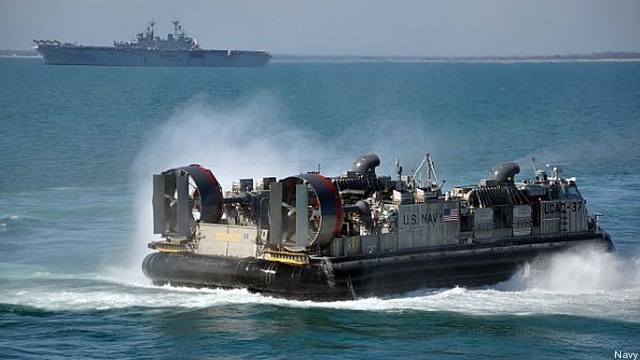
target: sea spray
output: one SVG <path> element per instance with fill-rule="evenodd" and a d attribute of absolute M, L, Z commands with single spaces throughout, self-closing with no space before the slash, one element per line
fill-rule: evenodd
<path fill-rule="evenodd" d="M 141 150 L 136 157 L 131 171 L 136 229 L 131 242 L 131 250 L 123 270 L 129 278 L 133 277 L 144 282 L 139 266 L 147 252 L 146 243 L 159 238 L 152 231 L 151 183 L 152 175 L 173 168 L 196 163 L 211 169 L 225 191 L 230 189 L 233 181 L 242 178 L 274 176 L 280 178 L 309 171 L 319 170 L 324 174 L 335 175 L 349 169 L 353 159 L 366 152 L 383 152 L 391 150 L 397 154 L 410 153 L 414 156 L 426 149 L 415 149 L 416 142 L 406 142 L 407 138 L 416 140 L 415 133 L 393 132 L 382 131 L 365 138 L 353 134 L 361 134 L 361 129 L 355 129 L 346 123 L 344 130 L 330 139 L 318 137 L 313 125 L 301 127 L 295 125 L 299 121 L 292 121 L 277 99 L 269 93 L 263 92 L 226 107 L 207 105 L 206 99 L 198 98 L 181 108 L 177 109 L 167 121 L 149 133 Z"/>
<path fill-rule="evenodd" d="M 575 294 L 626 289 L 640 286 L 640 258 L 626 258 L 615 252 L 607 252 L 599 248 L 591 247 L 584 247 L 571 249 L 554 255 L 541 257 L 522 266 L 520 270 L 509 280 L 496 286 L 496 288 L 504 290 L 540 290 L 561 293 Z"/>
<path fill-rule="evenodd" d="M 143 277 L 139 266 L 147 252 L 146 243 L 157 238 L 152 231 L 151 183 L 152 175 L 171 168 L 197 163 L 210 168 L 223 187 L 223 191 L 228 190 L 235 179 L 259 176 L 272 176 L 281 177 L 317 169 L 319 147 L 313 136 L 290 126 L 285 126 L 285 117 L 276 100 L 267 95 L 257 95 L 235 108 L 214 108 L 205 104 L 200 99 L 176 111 L 170 119 L 152 132 L 137 157 L 132 168 L 132 180 L 135 197 L 136 230 L 133 236 L 127 270 L 128 276 Z M 326 157 L 331 151 L 323 151 L 322 156 Z"/>

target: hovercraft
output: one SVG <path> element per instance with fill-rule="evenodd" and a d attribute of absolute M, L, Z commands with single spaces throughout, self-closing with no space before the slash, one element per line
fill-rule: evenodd
<path fill-rule="evenodd" d="M 357 158 L 351 169 L 336 177 L 328 177 L 317 172 L 295 175 L 278 180 L 274 177 L 237 180 L 225 195 L 213 172 L 199 164 L 171 169 L 153 176 L 153 228 L 161 239 L 148 244 L 154 251 L 144 259 L 142 266 L 145 275 L 157 285 L 224 288 L 239 288 L 280 298 L 327 301 L 396 295 L 426 287 L 481 286 L 508 280 L 522 265 L 536 257 L 577 246 L 594 245 L 611 250 L 613 246 L 610 236 L 599 226 L 597 216 L 589 216 L 585 200 L 578 190 L 575 178 L 562 178 L 560 167 L 554 167 L 551 174 L 535 168 L 534 178 L 515 183 L 515 177 L 520 171 L 519 164 L 512 162 L 499 164 L 477 185 L 454 187 L 445 193 L 437 180 L 433 162 L 428 153 L 414 174 L 405 176 L 396 160 L 397 178 L 376 175 L 376 169 L 380 164 L 379 156 L 372 154 Z"/>

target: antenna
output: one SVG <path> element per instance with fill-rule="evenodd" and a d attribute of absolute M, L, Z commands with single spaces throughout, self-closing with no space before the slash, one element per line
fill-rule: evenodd
<path fill-rule="evenodd" d="M 429 152 L 428 154 L 427 152 L 426 157 L 428 164 L 428 178 L 429 186 L 433 186 L 438 187 L 438 181 L 437 176 L 435 170 L 435 166 L 433 161 L 431 158 Z"/>
<path fill-rule="evenodd" d="M 435 166 L 430 156 L 430 153 L 427 152 L 421 163 L 415 171 L 412 177 L 411 181 L 411 185 L 415 186 L 418 185 L 422 186 L 424 176 L 425 166 L 426 164 L 427 180 L 426 186 L 430 188 L 440 188 L 435 170 Z M 419 179 L 419 183 L 416 182 L 416 179 Z"/>
<path fill-rule="evenodd" d="M 537 158 L 533 157 L 532 156 L 531 161 L 534 172 L 535 173 L 537 173 L 536 159 Z"/>

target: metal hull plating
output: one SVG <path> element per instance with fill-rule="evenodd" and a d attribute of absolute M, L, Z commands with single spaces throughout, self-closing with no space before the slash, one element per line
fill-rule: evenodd
<path fill-rule="evenodd" d="M 399 294 L 428 287 L 478 286 L 489 285 L 508 280 L 525 263 L 535 258 L 578 246 L 596 246 L 609 250 L 613 249 L 613 244 L 606 232 L 587 236 L 570 236 L 551 240 L 540 237 L 531 237 L 520 239 L 516 242 L 511 239 L 482 244 L 435 247 L 386 254 L 382 253 L 334 258 L 312 258 L 308 265 L 294 265 L 252 257 L 242 258 L 223 256 L 200 255 L 188 252 L 180 253 L 156 252 L 147 256 L 142 265 L 145 275 L 157 285 L 166 284 L 194 287 L 242 288 L 276 297 L 304 300 L 330 301 Z"/>
<path fill-rule="evenodd" d="M 136 49 L 120 49 L 112 47 L 70 46 L 53 46 L 39 45 L 36 50 L 43 56 L 46 65 L 88 65 L 111 66 L 159 66 L 182 67 L 263 67 L 271 60 L 271 55 L 264 51 L 238 50 L 158 50 Z"/>

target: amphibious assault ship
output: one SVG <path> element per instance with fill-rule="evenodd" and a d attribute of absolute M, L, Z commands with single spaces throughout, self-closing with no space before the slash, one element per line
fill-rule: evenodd
<path fill-rule="evenodd" d="M 92 65 L 115 66 L 165 66 L 188 67 L 263 67 L 270 61 L 271 56 L 268 52 L 259 50 L 209 50 L 201 49 L 196 39 L 186 35 L 178 21 L 173 20 L 174 32 L 168 34 L 166 39 L 155 36 L 154 27 L 157 22 L 151 21 L 145 32 L 138 33 L 133 40 L 125 42 L 114 41 L 113 46 L 87 46 L 61 42 L 56 40 L 34 40 L 34 49 L 41 54 L 44 59 L 45 64 L 58 65 Z"/>
<path fill-rule="evenodd" d="M 433 162 L 428 154 L 415 172 L 408 176 L 402 174 L 402 168 L 396 159 L 397 177 L 376 175 L 380 160 L 376 154 L 359 157 L 350 170 L 337 177 L 328 177 L 315 171 L 283 178 L 239 179 L 225 195 L 213 172 L 198 164 L 168 170 L 153 177 L 154 232 L 162 237 L 148 244 L 153 251 L 142 262 L 143 273 L 157 285 L 169 284 L 179 286 L 229 288 L 242 288 L 276 297 L 325 301 L 396 295 L 426 287 L 481 286 L 508 280 L 520 266 L 536 257 L 577 246 L 597 246 L 607 250 L 614 249 L 610 237 L 598 224 L 598 216 L 588 216 L 585 200 L 578 189 L 575 178 L 563 178 L 559 167 L 553 167 L 550 174 L 534 165 L 535 177 L 517 183 L 514 178 L 520 171 L 519 164 L 512 162 L 498 164 L 478 185 L 458 186 L 444 192 L 436 176 Z"/>

